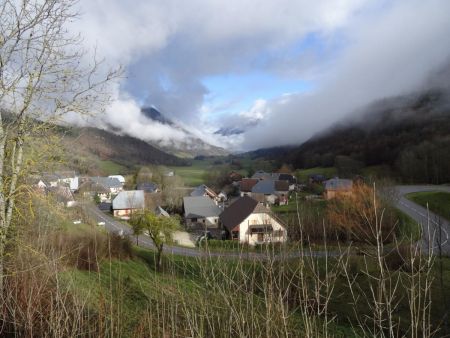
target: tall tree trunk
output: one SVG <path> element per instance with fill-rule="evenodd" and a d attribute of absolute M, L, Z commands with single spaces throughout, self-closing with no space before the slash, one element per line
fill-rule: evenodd
<path fill-rule="evenodd" d="M 5 150 L 6 144 L 6 133 L 3 124 L 3 120 L 0 112 L 0 296 L 4 295 L 3 294 L 4 276 L 4 254 L 6 243 L 7 234 L 6 211 L 6 202 L 4 180 L 4 168 L 6 152 Z"/>
<path fill-rule="evenodd" d="M 156 270 L 159 272 L 163 271 L 162 270 L 162 257 L 163 245 L 159 246 L 157 246 L 156 265 Z"/>

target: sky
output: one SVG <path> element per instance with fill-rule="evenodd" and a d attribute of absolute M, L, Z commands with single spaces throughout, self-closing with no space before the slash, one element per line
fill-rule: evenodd
<path fill-rule="evenodd" d="M 83 34 L 86 50 L 96 46 L 97 54 L 112 66 L 119 64 L 124 67 L 125 75 L 112 89 L 112 103 L 102 115 L 89 122 L 103 128 L 110 126 L 141 139 L 182 142 L 186 135 L 184 131 L 150 121 L 140 114 L 140 107 L 153 106 L 187 130 L 213 144 L 236 152 L 288 144 L 298 144 L 375 100 L 411 92 L 422 88 L 432 73 L 450 62 L 450 1 L 446 0 L 229 0 L 132 0 L 81 0 L 79 4 L 80 18 L 70 28 Z M 224 137 L 213 133 L 221 128 L 245 128 L 245 134 Z"/>

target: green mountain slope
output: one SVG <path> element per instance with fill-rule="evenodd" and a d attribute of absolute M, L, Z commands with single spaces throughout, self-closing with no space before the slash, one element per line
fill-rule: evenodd
<path fill-rule="evenodd" d="M 351 175 L 362 172 L 362 168 L 369 166 L 382 166 L 388 169 L 394 177 L 402 181 L 412 183 L 445 183 L 450 182 L 450 107 L 449 92 L 441 90 L 430 90 L 417 94 L 392 98 L 377 102 L 366 108 L 364 113 L 350 116 L 344 121 L 330 129 L 315 136 L 306 142 L 298 146 L 280 147 L 268 149 L 260 149 L 249 154 L 253 157 L 257 157 L 276 160 L 280 163 L 289 163 L 298 168 L 328 167 L 335 166 L 340 169 L 340 174 Z"/>

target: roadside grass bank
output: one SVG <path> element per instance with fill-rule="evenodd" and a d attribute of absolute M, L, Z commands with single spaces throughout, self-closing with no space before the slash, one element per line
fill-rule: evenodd
<path fill-rule="evenodd" d="M 434 191 L 432 192 L 419 192 L 407 194 L 406 198 L 426 208 L 428 207 L 430 211 L 431 211 L 450 221 L 450 193 L 446 192 Z"/>

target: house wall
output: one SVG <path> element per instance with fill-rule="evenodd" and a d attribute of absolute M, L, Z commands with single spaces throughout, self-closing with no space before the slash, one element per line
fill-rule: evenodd
<path fill-rule="evenodd" d="M 278 197 L 280 206 L 281 205 L 288 205 L 289 199 L 289 192 L 287 191 L 277 191 L 276 194 Z"/>
<path fill-rule="evenodd" d="M 253 213 L 246 218 L 239 226 L 239 241 L 242 243 L 247 243 L 251 245 L 262 244 L 262 243 L 285 242 L 287 239 L 287 233 L 285 228 L 274 218 L 270 214 L 262 213 Z M 272 225 L 274 231 L 284 231 L 283 236 L 279 237 L 275 237 L 270 234 L 264 234 L 261 242 L 259 234 L 250 234 L 249 226 L 254 225 L 259 225 L 261 224 L 267 224 Z"/>
<path fill-rule="evenodd" d="M 342 191 L 330 190 L 326 190 L 324 193 L 324 197 L 327 201 L 328 200 L 335 198 L 339 196 L 350 196 L 352 195 L 352 191 Z"/>
<path fill-rule="evenodd" d="M 140 209 L 115 209 L 117 210 L 113 210 L 113 213 L 114 217 L 120 218 L 129 217 L 132 215 L 132 212 L 135 212 L 139 210 Z"/>
<path fill-rule="evenodd" d="M 203 224 L 207 226 L 205 227 L 212 228 L 218 228 L 219 226 L 219 217 L 217 216 L 213 216 L 215 217 L 198 218 L 194 221 L 191 219 L 186 219 L 186 225 L 189 227 L 191 227 L 198 224 Z"/>
<path fill-rule="evenodd" d="M 62 182 L 68 184 L 71 191 L 75 191 L 78 190 L 79 184 L 79 179 L 76 175 L 76 177 L 60 179 L 59 181 L 60 183 Z"/>
<path fill-rule="evenodd" d="M 267 195 L 265 196 L 266 198 L 267 203 L 272 204 L 272 205 L 276 203 L 278 197 L 276 195 L 272 194 L 271 195 Z"/>
<path fill-rule="evenodd" d="M 119 188 L 110 188 L 110 192 L 113 194 L 117 194 L 122 191 L 123 191 L 123 188 L 121 187 L 117 187 Z"/>

